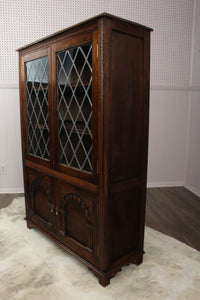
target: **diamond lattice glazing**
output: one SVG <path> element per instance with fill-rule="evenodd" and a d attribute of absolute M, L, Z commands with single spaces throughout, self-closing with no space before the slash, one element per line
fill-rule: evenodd
<path fill-rule="evenodd" d="M 48 72 L 47 70 L 48 66 L 48 62 L 47 57 L 43 57 L 26 63 L 26 105 L 27 123 L 28 145 L 28 154 L 29 154 L 45 159 L 49 160 L 49 138 L 48 115 Z"/>
<path fill-rule="evenodd" d="M 78 169 L 85 171 L 92 172 L 92 128 L 91 128 L 92 112 L 92 45 L 90 44 L 85 45 L 62 51 L 57 54 L 57 104 L 58 126 L 58 157 L 59 163 Z"/>

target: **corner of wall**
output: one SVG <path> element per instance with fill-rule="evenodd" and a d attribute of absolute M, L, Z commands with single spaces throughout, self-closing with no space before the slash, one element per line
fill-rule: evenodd
<path fill-rule="evenodd" d="M 186 155 L 185 158 L 185 171 L 184 186 L 192 192 L 199 196 L 200 196 L 200 180 L 197 178 L 200 178 L 200 170 L 199 157 L 198 153 L 200 149 L 200 141 L 199 143 L 195 135 L 198 134 L 200 125 L 198 113 L 200 106 L 199 102 L 200 100 L 200 83 L 199 76 L 200 78 L 200 73 L 196 65 L 199 60 L 199 55 L 200 41 L 199 37 L 200 23 L 199 11 L 200 13 L 200 0 L 194 0 L 193 15 L 192 41 L 191 57 L 190 68 L 190 79 L 189 104 L 188 112 L 187 129 Z"/>

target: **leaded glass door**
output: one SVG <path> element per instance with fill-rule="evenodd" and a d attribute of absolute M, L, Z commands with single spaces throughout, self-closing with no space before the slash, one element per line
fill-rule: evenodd
<path fill-rule="evenodd" d="M 49 66 L 48 51 L 47 49 L 25 56 L 24 57 L 24 87 L 25 85 L 24 94 L 24 109 L 26 118 L 25 127 L 26 157 L 32 160 L 36 160 L 40 159 L 45 163 L 49 163 L 50 159 L 50 148 L 49 144 L 50 139 L 49 128 L 49 97 Z"/>
<path fill-rule="evenodd" d="M 96 56 L 96 44 L 92 37 L 88 38 L 88 37 L 78 44 L 74 43 L 72 47 L 68 42 L 64 48 L 62 43 L 61 47 L 56 49 L 54 58 L 56 67 L 56 118 L 57 122 L 56 126 L 57 134 L 57 141 L 56 160 L 58 169 L 71 173 L 75 172 L 80 174 L 92 176 L 96 171 L 95 157 L 96 145 L 96 134 L 97 130 L 96 125 L 96 93 L 95 95 L 97 57 Z"/>

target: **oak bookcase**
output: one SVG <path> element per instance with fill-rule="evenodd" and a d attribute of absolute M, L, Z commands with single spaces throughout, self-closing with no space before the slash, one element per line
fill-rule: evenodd
<path fill-rule="evenodd" d="M 131 263 L 140 264 L 143 258 L 143 250 L 146 192 L 148 135 L 150 47 L 150 28 L 104 13 L 100 15 L 28 45 L 19 49 L 21 124 L 27 226 L 37 228 L 68 252 L 87 265 L 99 279 L 100 284 L 107 286 L 112 278 L 124 265 Z"/>

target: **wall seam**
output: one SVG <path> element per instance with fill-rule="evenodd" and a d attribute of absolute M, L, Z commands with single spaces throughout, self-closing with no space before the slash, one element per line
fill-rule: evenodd
<path fill-rule="evenodd" d="M 188 106 L 188 111 L 187 126 L 186 139 L 186 143 L 185 162 L 185 167 L 184 185 L 187 185 L 187 175 L 188 169 L 189 151 L 189 146 L 190 130 L 191 112 L 192 91 L 189 91 Z M 194 0 L 193 9 L 193 15 L 192 34 L 192 43 L 191 52 L 190 71 L 190 86 L 192 86 L 192 75 L 193 69 L 194 51 L 194 38 L 196 19 L 196 10 L 197 4 L 196 0 Z"/>

